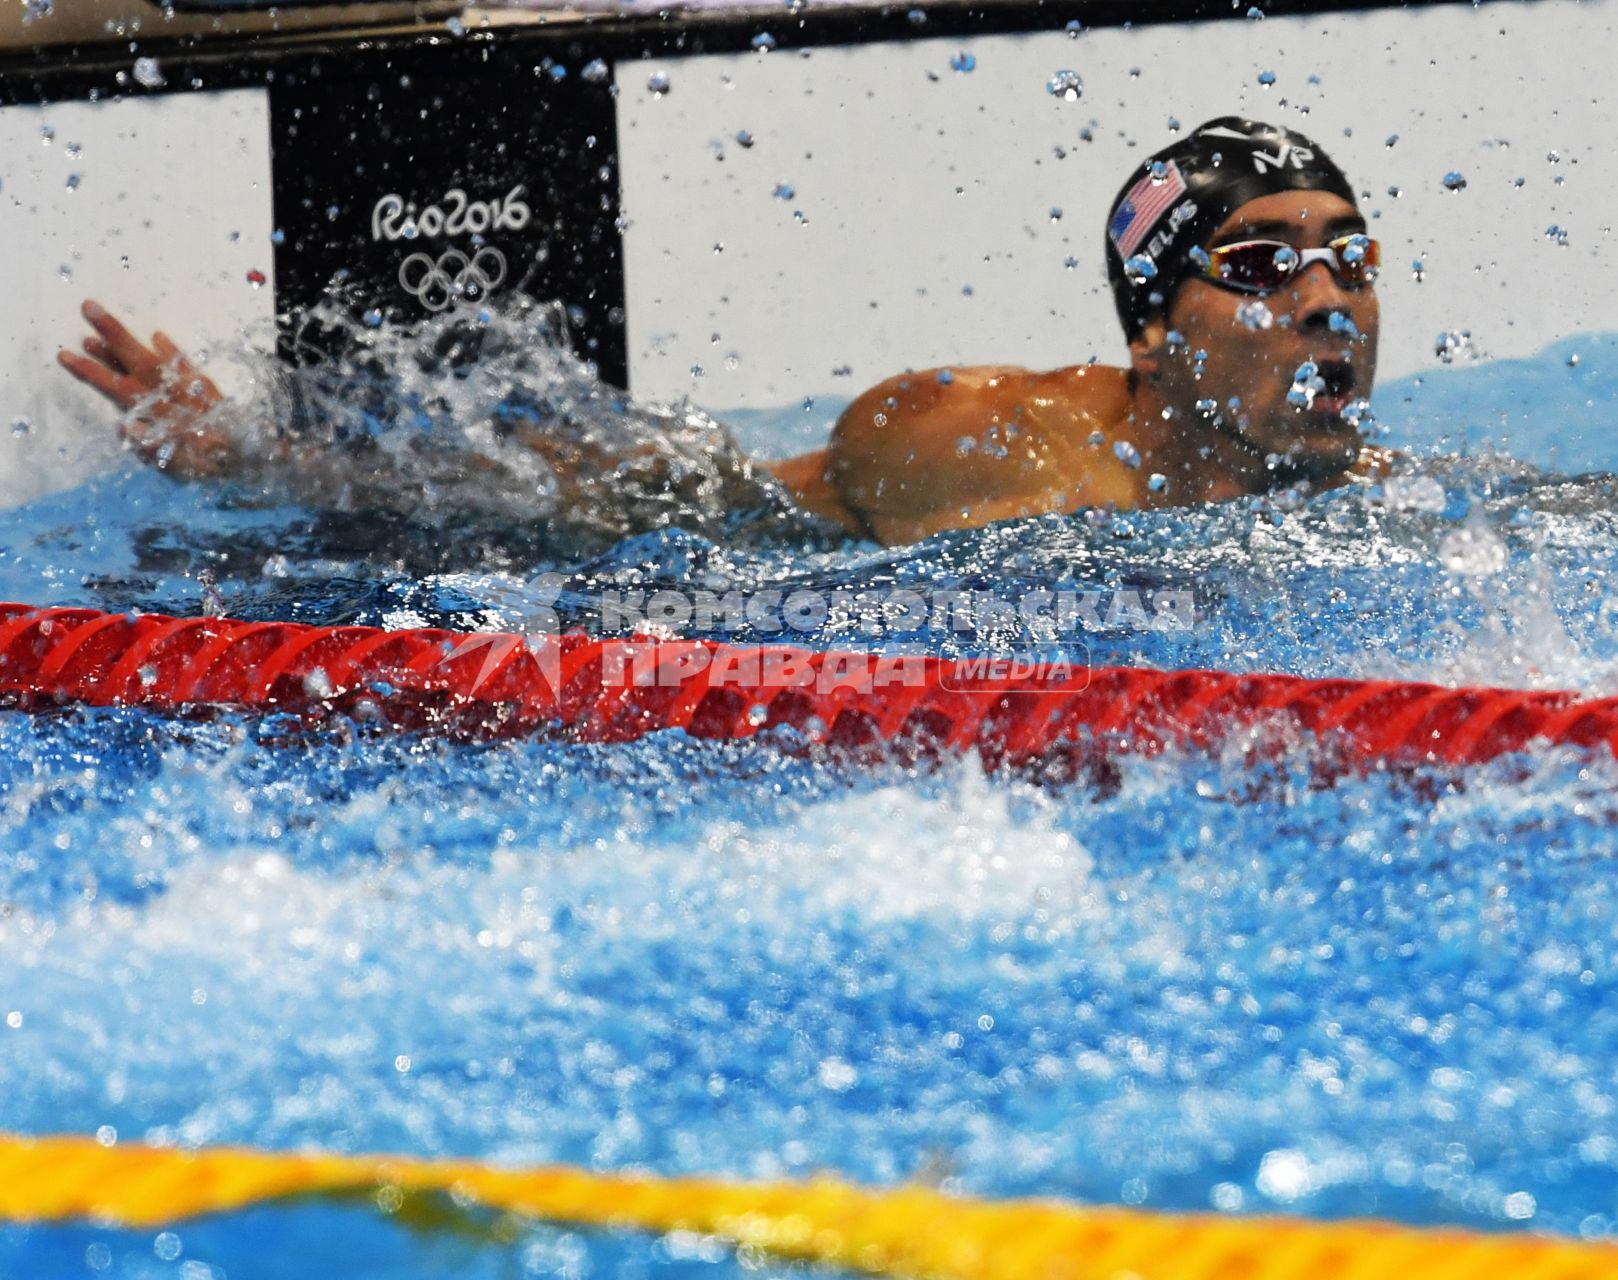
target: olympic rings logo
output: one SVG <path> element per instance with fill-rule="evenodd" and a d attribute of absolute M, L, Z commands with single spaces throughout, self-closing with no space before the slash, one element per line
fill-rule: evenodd
<path fill-rule="evenodd" d="M 497 249 L 485 246 L 470 257 L 456 248 L 447 250 L 436 261 L 427 253 L 419 252 L 409 255 L 399 266 L 398 279 L 402 288 L 421 303 L 431 313 L 441 312 L 460 302 L 477 302 L 497 288 L 506 279 L 507 267 L 504 255 Z"/>

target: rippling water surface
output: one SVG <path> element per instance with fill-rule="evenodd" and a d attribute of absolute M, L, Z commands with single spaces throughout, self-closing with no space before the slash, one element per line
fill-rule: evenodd
<path fill-rule="evenodd" d="M 853 769 L 669 734 L 612 749 L 541 741 L 488 745 L 334 735 L 293 739 L 252 717 L 180 725 L 129 710 L 0 717 L 0 1129 L 116 1133 L 119 1140 L 387 1150 L 762 1178 L 830 1170 L 867 1182 L 934 1181 L 977 1195 L 1034 1194 L 1177 1209 L 1345 1215 L 1608 1235 L 1618 1188 L 1618 881 L 1611 873 L 1618 765 L 1553 751 L 1458 772 L 1313 781 L 1305 754 L 1255 773 L 1239 757 L 1129 760 L 1106 789 L 985 776 L 975 763 Z M 1413 460 L 1389 483 L 1314 498 L 1129 517 L 1030 520 L 886 551 L 780 524 L 563 542 L 454 500 L 363 521 L 130 469 L 0 515 L 0 597 L 194 613 L 211 597 L 231 615 L 390 625 L 521 626 L 548 607 L 565 623 L 602 628 L 601 592 L 961 590 L 1191 593 L 1192 625 L 1099 627 L 1058 642 L 1097 661 L 1618 689 L 1613 483 L 1490 460 Z M 358 1209 L 304 1205 L 178 1226 L 171 1237 L 76 1226 L 0 1232 L 0 1274 L 232 1275 L 713 1275 L 738 1264 L 689 1243 L 552 1230 L 416 1232 Z M 935 628 L 901 639 L 956 652 L 1049 638 L 1013 617 L 988 636 Z M 812 645 L 889 643 L 846 613 L 798 631 Z M 1582 385 L 1543 403 L 1544 424 L 1591 414 Z M 1555 386 L 1558 352 L 1491 393 Z M 1479 384 L 1459 380 L 1446 393 L 1461 437 Z"/>

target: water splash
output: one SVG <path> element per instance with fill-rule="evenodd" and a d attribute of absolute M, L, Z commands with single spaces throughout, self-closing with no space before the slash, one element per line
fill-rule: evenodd
<path fill-rule="evenodd" d="M 1078 101 L 1082 96 L 1084 88 L 1082 78 L 1077 71 L 1069 70 L 1058 70 L 1052 74 L 1046 85 L 1046 92 L 1061 101 L 1071 102 Z"/>

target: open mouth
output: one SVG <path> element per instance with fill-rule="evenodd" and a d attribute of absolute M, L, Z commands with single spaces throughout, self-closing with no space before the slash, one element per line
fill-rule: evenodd
<path fill-rule="evenodd" d="M 1340 360 L 1325 360 L 1317 363 L 1316 375 L 1323 385 L 1312 397 L 1308 406 L 1308 412 L 1313 415 L 1340 417 L 1345 409 L 1355 398 L 1357 378 L 1354 368 L 1348 362 Z"/>

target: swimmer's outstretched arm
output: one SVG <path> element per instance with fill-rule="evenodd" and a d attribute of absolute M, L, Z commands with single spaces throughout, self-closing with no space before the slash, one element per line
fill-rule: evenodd
<path fill-rule="evenodd" d="M 81 310 L 95 333 L 83 341 L 83 355 L 65 348 L 58 353 L 59 363 L 76 378 L 100 392 L 121 411 L 120 433 L 140 458 L 180 481 L 235 479 L 277 482 L 307 505 L 335 509 L 412 507 L 424 481 L 444 488 L 474 478 L 486 486 L 497 486 L 505 472 L 494 460 L 468 455 L 444 459 L 437 475 L 428 462 L 406 478 L 392 460 L 372 452 L 361 466 L 332 444 L 285 437 L 233 403 L 194 365 L 165 333 L 155 332 L 149 346 L 94 300 L 87 300 Z"/>
<path fill-rule="evenodd" d="M 229 403 L 212 381 L 200 373 L 166 334 L 157 332 L 148 347 L 94 300 L 86 300 L 81 311 L 95 333 L 83 341 L 84 355 L 64 348 L 58 352 L 59 363 L 75 377 L 101 393 L 124 413 L 119 432 L 141 458 L 182 479 L 214 478 L 237 474 L 245 465 L 236 439 L 222 419 L 229 414 Z"/>

